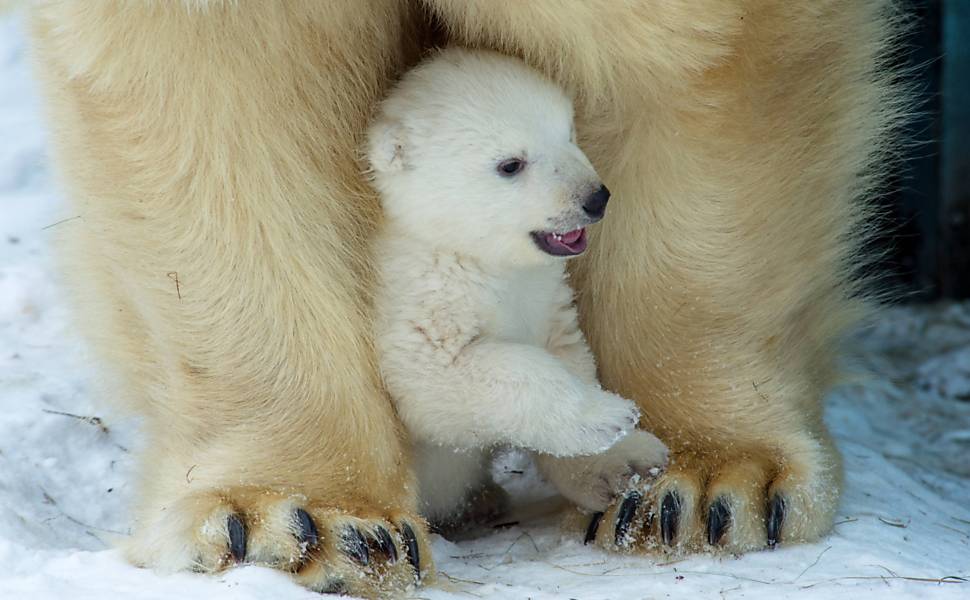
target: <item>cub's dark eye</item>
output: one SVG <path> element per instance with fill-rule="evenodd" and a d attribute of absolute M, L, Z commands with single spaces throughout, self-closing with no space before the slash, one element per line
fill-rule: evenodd
<path fill-rule="evenodd" d="M 502 161 L 497 167 L 497 170 L 500 175 L 504 177 L 509 177 L 514 176 L 521 172 L 525 167 L 526 164 L 524 160 L 520 159 L 510 159 Z"/>

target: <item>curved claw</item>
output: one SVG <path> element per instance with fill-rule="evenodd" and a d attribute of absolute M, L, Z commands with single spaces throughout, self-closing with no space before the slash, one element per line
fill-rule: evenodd
<path fill-rule="evenodd" d="M 415 571 L 415 579 L 419 581 L 421 577 L 420 560 L 420 553 L 415 533 L 409 524 L 403 523 L 400 529 L 408 559 Z"/>
<path fill-rule="evenodd" d="M 303 509 L 300 508 L 294 511 L 294 520 L 296 524 L 296 536 L 301 545 L 301 548 L 305 551 L 317 545 L 319 541 L 319 535 L 318 530 L 311 516 Z"/>
<path fill-rule="evenodd" d="M 343 552 L 362 565 L 368 565 L 370 558 L 366 540 L 362 533 L 355 526 L 347 526 L 344 530 L 341 536 L 343 542 L 342 547 Z"/>
<path fill-rule="evenodd" d="M 707 539 L 709 544 L 713 546 L 718 544 L 731 522 L 732 516 L 730 509 L 725 498 L 719 497 L 709 506 L 707 525 Z"/>
<path fill-rule="evenodd" d="M 614 543 L 618 546 L 624 546 L 628 543 L 627 536 L 630 525 L 642 500 L 642 496 L 639 492 L 633 491 L 628 494 L 619 508 L 617 512 L 616 523 L 614 535 Z"/>
<path fill-rule="evenodd" d="M 392 564 L 398 560 L 398 554 L 397 549 L 389 532 L 383 527 L 377 525 L 375 532 L 377 549 L 387 557 Z"/>
<path fill-rule="evenodd" d="M 774 549 L 780 539 L 780 533 L 784 520 L 786 507 L 784 498 L 779 494 L 775 494 L 769 502 L 767 524 L 767 544 L 770 549 Z"/>
<path fill-rule="evenodd" d="M 232 558 L 235 563 L 240 563 L 244 561 L 246 556 L 247 538 L 245 525 L 240 517 L 236 514 L 232 514 L 227 517 L 227 528 L 229 540 L 229 552 Z"/>
<path fill-rule="evenodd" d="M 670 491 L 664 497 L 661 506 L 661 511 L 660 520 L 662 541 L 668 546 L 673 545 L 677 532 L 679 521 L 681 502 L 679 494 L 674 491 Z"/>
<path fill-rule="evenodd" d="M 592 516 L 587 528 L 584 539 L 584 546 L 594 541 L 601 521 L 604 514 L 603 512 L 595 512 Z"/>

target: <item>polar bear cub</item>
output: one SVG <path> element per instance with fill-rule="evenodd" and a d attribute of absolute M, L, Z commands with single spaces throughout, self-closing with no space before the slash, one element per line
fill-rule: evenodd
<path fill-rule="evenodd" d="M 572 105 L 560 89 L 520 61 L 496 53 L 451 49 L 442 51 L 406 74 L 382 105 L 368 136 L 367 152 L 375 185 L 381 194 L 385 217 L 375 248 L 380 280 L 376 297 L 376 340 L 382 377 L 417 447 L 417 466 L 423 510 L 432 523 L 461 519 L 481 510 L 468 504 L 475 498 L 496 496 L 489 472 L 490 451 L 497 446 L 510 445 L 535 451 L 540 471 L 567 497 L 587 508 L 600 511 L 634 474 L 646 475 L 666 461 L 666 448 L 655 436 L 634 429 L 639 415 L 635 404 L 599 387 L 594 361 L 578 324 L 564 260 L 582 253 L 587 245 L 586 227 L 603 218 L 610 194 L 575 141 Z"/>

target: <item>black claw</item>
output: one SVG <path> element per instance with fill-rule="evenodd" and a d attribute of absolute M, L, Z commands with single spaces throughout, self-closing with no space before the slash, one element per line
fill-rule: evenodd
<path fill-rule="evenodd" d="M 247 539 L 245 525 L 238 515 L 232 514 L 227 517 L 227 527 L 229 539 L 229 552 L 235 563 L 241 563 L 245 559 L 246 553 Z"/>
<path fill-rule="evenodd" d="M 731 522 L 732 516 L 730 509 L 725 498 L 719 497 L 709 507 L 707 526 L 707 535 L 708 543 L 713 546 L 718 544 Z"/>
<path fill-rule="evenodd" d="M 779 494 L 775 494 L 769 502 L 767 525 L 767 544 L 770 549 L 774 549 L 780 539 L 780 534 L 785 515 L 785 499 Z"/>
<path fill-rule="evenodd" d="M 370 558 L 366 540 L 362 533 L 355 526 L 347 526 L 341 535 L 343 544 L 341 549 L 354 560 L 362 565 L 368 565 Z"/>
<path fill-rule="evenodd" d="M 617 512 L 614 536 L 614 543 L 618 546 L 622 546 L 626 545 L 626 537 L 631 523 L 643 498 L 639 492 L 633 491 L 628 494 L 620 506 Z"/>
<path fill-rule="evenodd" d="M 319 535 L 318 530 L 312 518 L 303 508 L 294 510 L 294 519 L 296 523 L 296 537 L 306 550 L 316 546 L 319 541 Z"/>
<path fill-rule="evenodd" d="M 415 572 L 415 579 L 419 581 L 421 577 L 420 560 L 420 553 L 416 535 L 408 523 L 402 523 L 400 530 L 404 543 L 404 547 L 406 551 L 407 557 Z"/>
<path fill-rule="evenodd" d="M 681 505 L 681 500 L 677 492 L 671 491 L 666 494 L 661 503 L 661 516 L 660 514 L 662 540 L 668 546 L 672 545 L 677 534 Z"/>
<path fill-rule="evenodd" d="M 603 512 L 595 512 L 592 516 L 587 528 L 584 539 L 584 546 L 594 541 L 602 518 L 604 514 Z"/>
<path fill-rule="evenodd" d="M 389 560 L 392 564 L 398 560 L 398 554 L 397 549 L 389 532 L 383 527 L 377 526 L 375 530 L 377 547 Z"/>

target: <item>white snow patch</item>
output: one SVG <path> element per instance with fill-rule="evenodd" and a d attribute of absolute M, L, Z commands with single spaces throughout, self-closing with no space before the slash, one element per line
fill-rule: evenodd
<path fill-rule="evenodd" d="M 894 309 L 860 340 L 864 362 L 875 375 L 869 382 L 839 390 L 829 398 L 828 421 L 845 455 L 847 485 L 834 532 L 820 543 L 726 558 L 698 556 L 670 564 L 643 557 L 611 555 L 562 537 L 554 523 L 542 519 L 457 543 L 436 537 L 433 548 L 443 583 L 414 593 L 424 598 L 750 598 L 970 598 L 970 584 L 935 582 L 949 576 L 970 576 L 970 303 L 940 306 Z M 138 440 L 135 424 L 112 417 L 93 396 L 93 370 L 71 328 L 49 252 L 50 232 L 71 222 L 45 227 L 75 216 L 65 207 L 50 175 L 39 105 L 25 60 L 26 45 L 18 16 L 0 18 L 0 598 L 86 598 L 281 599 L 318 597 L 292 584 L 283 574 L 255 567 L 234 570 L 217 577 L 188 574 L 163 576 L 127 565 L 108 544 L 112 536 L 127 535 L 133 463 L 129 448 Z M 498 474 L 519 501 L 540 499 L 549 492 L 526 459 L 513 453 L 499 465 Z"/>

